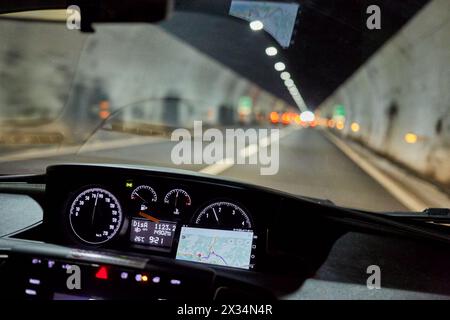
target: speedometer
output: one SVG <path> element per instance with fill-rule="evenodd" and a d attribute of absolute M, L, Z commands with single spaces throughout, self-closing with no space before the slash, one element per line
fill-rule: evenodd
<path fill-rule="evenodd" d="M 101 244 L 108 241 L 114 237 L 119 230 L 122 222 L 122 209 L 120 204 L 116 197 L 110 192 L 101 188 L 90 188 L 80 193 L 73 201 L 70 208 L 69 217 L 70 225 L 72 230 L 77 237 L 84 242 L 91 244 Z"/>
<path fill-rule="evenodd" d="M 193 224 L 206 227 L 212 227 L 230 229 L 252 229 L 252 223 L 249 214 L 239 206 L 235 204 L 230 202 L 223 201 L 213 203 L 204 208 L 194 219 Z"/>

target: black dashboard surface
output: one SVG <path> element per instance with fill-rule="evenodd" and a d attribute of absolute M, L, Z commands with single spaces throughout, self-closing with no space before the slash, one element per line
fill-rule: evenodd
<path fill-rule="evenodd" d="M 76 261 L 90 272 L 103 263 L 119 274 L 118 268 L 139 277 L 156 272 L 164 275 L 170 282 L 188 284 L 188 290 L 203 283 L 206 299 L 228 296 L 259 298 L 319 299 L 323 298 L 362 299 L 395 297 L 400 298 L 450 298 L 450 253 L 447 235 L 434 232 L 433 227 L 407 224 L 377 216 L 337 207 L 328 202 L 299 197 L 255 186 L 172 170 L 88 165 L 61 165 L 49 167 L 46 175 L 39 178 L 46 186 L 42 201 L 44 208 L 43 223 L 4 239 L 0 239 L 0 249 L 11 253 L 10 261 L 16 264 L 52 258 L 60 259 L 62 267 L 71 261 Z M 78 237 L 69 216 L 84 213 L 79 201 L 92 202 L 85 213 L 90 217 L 80 225 L 92 227 L 103 220 L 102 215 L 114 212 L 111 203 L 120 203 L 122 214 L 121 222 L 110 227 L 118 229 L 110 239 L 99 232 L 99 243 L 86 242 L 82 239 L 95 233 Z M 180 241 L 190 237 L 193 243 L 204 236 L 208 237 L 206 253 L 198 245 L 191 260 L 179 255 Z M 367 269 L 370 265 L 378 265 L 383 272 L 381 290 L 367 290 L 366 283 L 368 276 Z M 97 211 L 95 204 L 102 200 L 106 211 Z M 136 237 L 153 237 L 153 242 L 148 242 Z M 108 191 L 101 200 L 98 189 Z M 147 231 L 132 231 L 137 227 L 146 227 Z M 166 294 L 179 300 L 181 291 L 174 295 Z M 195 233 L 186 233 L 183 239 L 182 229 Z M 16 266 L 14 272 L 26 272 Z M 236 258 L 239 264 L 229 263 Z"/>

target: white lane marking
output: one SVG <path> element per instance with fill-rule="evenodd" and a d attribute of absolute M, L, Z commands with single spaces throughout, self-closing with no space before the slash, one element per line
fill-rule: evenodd
<path fill-rule="evenodd" d="M 214 175 L 216 175 L 226 170 L 234 165 L 234 160 L 231 158 L 226 158 L 221 160 L 214 164 L 208 166 L 200 170 L 199 172 Z"/>
<path fill-rule="evenodd" d="M 285 137 L 295 131 L 301 128 L 287 128 L 281 130 L 278 136 L 272 133 L 269 137 L 261 138 L 259 141 L 259 146 L 256 144 L 251 144 L 244 148 L 239 151 L 241 157 L 247 158 L 253 155 L 258 152 L 259 148 L 263 148 L 268 147 L 270 144 L 278 142 L 281 138 Z M 209 174 L 213 175 L 217 175 L 228 169 L 232 167 L 235 163 L 234 159 L 230 158 L 225 158 L 198 171 L 201 173 Z"/>
<path fill-rule="evenodd" d="M 412 193 L 407 190 L 406 189 L 368 161 L 362 157 L 352 149 L 344 142 L 327 131 L 323 131 L 327 138 L 338 147 L 341 151 L 361 168 L 365 172 L 379 183 L 405 206 L 410 210 L 415 211 L 421 211 L 427 208 L 427 204 L 421 201 Z"/>
<path fill-rule="evenodd" d="M 88 145 L 67 147 L 53 147 L 42 149 L 35 149 L 27 151 L 14 153 L 0 157 L 0 163 L 4 162 L 24 160 L 52 157 L 75 154 L 119 148 L 160 142 L 166 139 L 146 138 L 137 137 L 139 138 L 131 138 L 101 142 L 95 142 Z"/>
<path fill-rule="evenodd" d="M 258 151 L 258 145 L 256 144 L 251 144 L 241 150 L 240 151 L 240 155 L 242 158 L 246 158 L 251 156 L 257 153 Z"/>

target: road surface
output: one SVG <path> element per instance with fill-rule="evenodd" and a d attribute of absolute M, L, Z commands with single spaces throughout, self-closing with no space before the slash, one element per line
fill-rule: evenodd
<path fill-rule="evenodd" d="M 317 129 L 303 128 L 298 130 L 293 130 L 279 139 L 279 170 L 277 174 L 270 176 L 260 175 L 260 165 L 233 165 L 220 172 L 219 176 L 230 177 L 249 183 L 261 185 L 299 195 L 331 200 L 338 205 L 376 211 L 384 211 L 407 210 L 393 196 L 344 154 Z M 78 162 L 143 164 L 170 167 L 198 171 L 205 169 L 206 165 L 184 165 L 178 166 L 172 163 L 170 155 L 175 142 L 171 142 L 167 139 L 155 139 L 149 143 L 133 145 L 126 143 L 118 147 L 93 151 L 88 149 L 82 152 L 38 159 L 4 162 L 0 162 L 0 173 L 22 173 L 43 170 L 49 164 L 71 162 Z"/>

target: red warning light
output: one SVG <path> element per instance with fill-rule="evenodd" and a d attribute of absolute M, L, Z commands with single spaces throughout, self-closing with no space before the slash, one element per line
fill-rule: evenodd
<path fill-rule="evenodd" d="M 106 267 L 104 266 L 102 266 L 102 268 L 101 266 L 95 275 L 96 278 L 106 280 L 108 279 L 108 271 Z"/>

